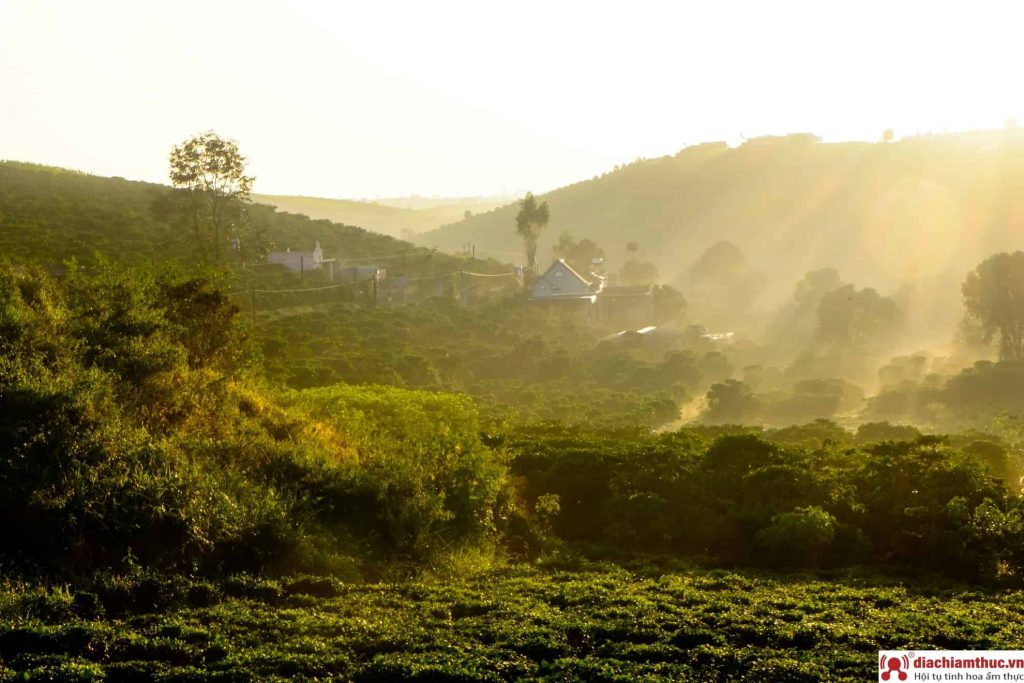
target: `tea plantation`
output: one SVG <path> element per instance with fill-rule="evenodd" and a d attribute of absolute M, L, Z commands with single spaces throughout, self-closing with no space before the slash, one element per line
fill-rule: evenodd
<path fill-rule="evenodd" d="M 1013 649 L 1024 639 L 1021 592 L 991 592 L 938 581 L 907 584 L 886 577 L 844 573 L 823 576 L 777 575 L 674 567 L 665 572 L 650 567 L 583 564 L 496 568 L 451 581 L 437 576 L 393 583 L 345 583 L 335 579 L 302 577 L 277 581 L 238 576 L 216 583 L 146 578 L 101 581 L 87 591 L 5 588 L 0 631 L 0 681 L 497 681 L 508 680 L 861 681 L 873 679 L 879 648 Z"/>

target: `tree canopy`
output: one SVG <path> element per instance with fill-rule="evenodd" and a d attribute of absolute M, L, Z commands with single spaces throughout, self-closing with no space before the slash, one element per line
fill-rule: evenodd
<path fill-rule="evenodd" d="M 578 272 L 587 273 L 591 271 L 594 265 L 594 261 L 604 257 L 604 250 L 592 240 L 585 238 L 577 242 L 568 231 L 564 231 L 560 236 L 558 241 L 553 248 L 555 256 L 563 259 Z"/>
<path fill-rule="evenodd" d="M 963 301 L 969 316 L 980 325 L 984 340 L 989 343 L 997 332 L 999 336 L 1000 357 L 1005 360 L 1014 360 L 1024 358 L 1024 252 L 1016 251 L 1011 254 L 1003 252 L 989 257 L 968 274 L 962 286 Z"/>
<path fill-rule="evenodd" d="M 212 131 L 207 131 L 173 147 L 170 156 L 170 180 L 173 187 L 181 191 L 176 195 L 173 209 L 192 231 L 198 256 L 204 264 L 220 265 L 224 260 L 226 248 L 230 240 L 231 247 L 241 252 L 243 244 L 250 253 L 256 247 L 248 219 L 248 208 L 251 203 L 251 191 L 254 178 L 246 175 L 246 159 L 242 155 L 236 142 L 222 138 Z"/>
<path fill-rule="evenodd" d="M 536 266 L 536 253 L 539 236 L 550 220 L 550 212 L 546 201 L 538 203 L 532 192 L 527 194 L 519 203 L 520 209 L 516 217 L 516 233 L 522 237 L 526 251 L 528 267 L 532 268 Z"/>

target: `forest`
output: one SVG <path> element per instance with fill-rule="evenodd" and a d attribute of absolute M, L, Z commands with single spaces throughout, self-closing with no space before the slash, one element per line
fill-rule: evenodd
<path fill-rule="evenodd" d="M 512 278 L 489 290 L 467 286 L 467 273 L 504 278 L 512 264 L 480 257 L 446 254 L 346 226 L 251 205 L 247 228 L 267 245 L 321 246 L 351 263 L 385 262 L 390 277 L 437 278 L 447 284 L 405 306 L 386 300 L 380 291 L 337 286 L 323 273 L 253 266 L 228 250 L 223 263 L 200 265 L 166 207 L 181 194 L 165 187 L 5 161 L 0 175 L 0 525 L 0 681 L 403 680 L 861 680 L 874 674 L 880 648 L 1015 648 L 1024 568 L 1024 433 L 1019 288 L 1024 282 L 1024 253 L 992 252 L 959 273 L 959 292 L 943 305 L 960 313 L 945 350 L 908 351 L 912 297 L 851 282 L 828 264 L 789 282 L 789 294 L 755 331 L 717 335 L 765 278 L 734 243 L 718 242 L 692 264 L 689 281 L 654 287 L 650 332 L 537 306 Z M 604 250 L 596 241 L 565 233 L 553 247 L 538 246 L 539 264 L 560 256 L 583 268 Z M 654 276 L 638 248 L 633 266 L 607 267 L 623 281 Z"/>

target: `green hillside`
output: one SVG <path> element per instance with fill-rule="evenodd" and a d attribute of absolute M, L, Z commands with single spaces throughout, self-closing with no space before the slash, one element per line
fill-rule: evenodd
<path fill-rule="evenodd" d="M 467 211 L 475 214 L 491 210 L 500 204 L 499 200 L 479 199 L 442 198 L 435 201 L 427 200 L 417 201 L 413 198 L 402 198 L 372 202 L 300 196 L 272 195 L 254 195 L 254 201 L 276 207 L 280 211 L 305 215 L 315 219 L 323 219 L 345 224 L 358 225 L 372 231 L 396 237 L 404 237 L 411 233 L 422 233 L 462 219 Z"/>
<path fill-rule="evenodd" d="M 0 161 L 0 254 L 15 262 L 37 262 L 53 267 L 72 257 L 88 264 L 97 252 L 119 263 L 162 262 L 169 259 L 188 264 L 194 259 L 189 239 L 154 217 L 151 208 L 155 200 L 170 190 L 167 186 L 115 178 L 106 178 L 68 170 L 21 162 Z M 251 221 L 265 231 L 275 249 L 310 249 L 318 240 L 327 256 L 337 258 L 340 263 L 374 261 L 386 266 L 403 263 L 410 274 L 430 272 L 450 272 L 457 260 L 388 236 L 376 234 L 359 227 L 279 211 L 259 203 L 251 208 Z"/>
<path fill-rule="evenodd" d="M 1024 234 L 1024 131 L 1010 130 L 907 138 L 895 143 L 822 143 L 808 135 L 753 139 L 734 149 L 721 142 L 687 147 L 675 155 L 635 162 L 598 177 L 547 193 L 552 219 L 541 239 L 538 255 L 545 261 L 560 233 L 568 230 L 577 238 L 591 238 L 605 249 L 608 265 L 616 269 L 625 261 L 627 242 L 639 242 L 639 258 L 655 263 L 664 281 L 685 286 L 687 270 L 707 248 L 723 240 L 733 241 L 768 278 L 768 289 L 788 296 L 796 280 L 809 270 L 834 265 L 847 280 L 889 289 L 904 281 L 945 276 L 959 278 L 991 252 L 1019 248 Z M 479 253 L 499 253 L 506 261 L 523 248 L 514 230 L 516 207 L 511 205 L 443 227 L 417 238 L 422 244 L 451 250 L 467 242 L 476 243 Z"/>

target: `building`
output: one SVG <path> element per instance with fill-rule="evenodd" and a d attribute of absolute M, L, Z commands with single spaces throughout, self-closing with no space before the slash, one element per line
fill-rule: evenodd
<path fill-rule="evenodd" d="M 575 311 L 588 320 L 595 321 L 597 316 L 597 298 L 604 285 L 604 278 L 593 274 L 590 279 L 585 278 L 562 259 L 557 259 L 533 284 L 531 290 L 531 302 L 548 305 L 555 305 L 562 309 Z"/>
<path fill-rule="evenodd" d="M 596 296 L 604 286 L 604 278 L 591 273 L 591 279 L 587 279 L 575 270 L 563 259 L 557 259 L 532 285 L 532 301 L 542 301 L 560 299 L 584 298 L 592 303 L 596 302 Z"/>
<path fill-rule="evenodd" d="M 291 271 L 301 273 L 316 270 L 328 269 L 328 280 L 334 281 L 334 267 L 335 259 L 325 259 L 320 245 L 317 240 L 312 251 L 293 251 L 289 249 L 283 252 L 271 252 L 267 257 L 267 263 L 281 265 Z"/>
<path fill-rule="evenodd" d="M 638 286 L 605 286 L 605 278 L 592 272 L 588 280 L 560 258 L 533 284 L 531 301 L 548 303 L 562 307 L 579 309 L 593 322 L 621 325 L 625 327 L 639 327 L 650 325 L 654 317 L 653 286 L 649 284 Z"/>

